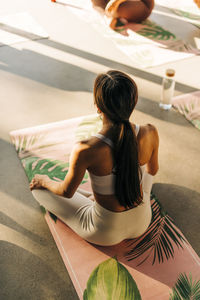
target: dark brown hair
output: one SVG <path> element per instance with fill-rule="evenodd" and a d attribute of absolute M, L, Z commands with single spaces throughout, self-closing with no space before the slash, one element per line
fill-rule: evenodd
<path fill-rule="evenodd" d="M 140 204 L 142 200 L 140 185 L 141 173 L 138 158 L 138 147 L 136 135 L 132 128 L 129 118 L 138 100 L 138 94 L 137 87 L 133 79 L 126 74 L 115 70 L 111 70 L 106 73 L 99 74 L 96 79 L 94 85 L 94 100 L 97 107 L 113 122 L 113 135 L 112 139 L 114 145 L 113 150 L 115 174 L 116 174 L 115 189 L 115 194 L 121 205 L 127 208 L 133 207 L 136 204 Z"/>

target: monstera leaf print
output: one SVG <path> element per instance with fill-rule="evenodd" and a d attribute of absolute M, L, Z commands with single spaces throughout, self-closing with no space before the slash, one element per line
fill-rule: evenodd
<path fill-rule="evenodd" d="M 164 29 L 160 26 L 155 23 L 148 20 L 146 21 L 145 21 L 141 24 L 145 25 L 143 28 L 136 32 L 139 34 L 153 40 L 160 40 L 164 41 L 169 40 L 175 40 L 176 38 L 176 36 L 172 33 Z"/>
<path fill-rule="evenodd" d="M 20 159 L 22 159 L 28 157 L 40 155 L 42 150 L 43 154 L 48 149 L 49 152 L 52 147 L 58 146 L 63 143 L 62 142 L 53 140 L 51 141 L 46 141 L 47 135 L 46 133 L 34 133 L 36 134 L 14 136 L 16 135 L 11 136 L 12 143 L 16 146 L 15 147 Z"/>
<path fill-rule="evenodd" d="M 192 281 L 192 278 L 191 273 L 188 278 L 187 276 L 184 272 L 184 274 L 180 274 L 180 275 L 172 290 L 172 294 L 170 296 L 170 300 L 199 300 L 200 298 L 200 280 L 196 281 Z"/>
<path fill-rule="evenodd" d="M 200 130 L 200 120 L 193 120 L 191 121 L 192 123 L 196 128 Z"/>
<path fill-rule="evenodd" d="M 66 163 L 62 161 L 49 159 L 42 159 L 38 157 L 29 157 L 21 160 L 25 170 L 27 176 L 30 182 L 35 175 L 38 174 L 48 175 L 50 179 L 57 181 L 62 180 L 64 180 L 65 176 L 66 176 L 69 165 L 69 163 Z M 82 182 L 82 184 L 86 182 L 88 178 L 88 174 L 86 173 Z"/>
<path fill-rule="evenodd" d="M 139 238 L 127 241 L 128 245 L 128 250 L 125 255 L 128 260 L 132 260 L 144 255 L 145 256 L 139 264 L 140 265 L 145 261 L 153 254 L 152 266 L 157 260 L 160 264 L 166 260 L 164 259 L 174 258 L 174 247 L 183 248 L 182 244 L 185 240 L 183 236 L 178 232 L 174 224 L 172 219 L 163 210 L 160 204 L 156 198 L 152 194 L 153 200 L 151 205 L 152 209 L 152 220 L 150 225 L 146 232 Z"/>
<path fill-rule="evenodd" d="M 67 168 L 69 167 L 69 163 L 65 163 L 58 160 L 44 159 L 42 159 L 38 157 L 29 157 L 21 160 L 25 170 L 27 176 L 30 182 L 35 175 L 38 174 L 48 175 L 50 179 L 55 180 L 64 180 L 65 177 L 67 173 Z"/>
<path fill-rule="evenodd" d="M 87 284 L 87 288 L 85 289 L 83 299 L 86 300 L 96 300 L 105 299 L 110 300 L 108 299 L 119 300 L 141 300 L 140 293 L 136 283 L 127 269 L 114 258 L 110 258 L 97 266 L 90 276 Z"/>
<path fill-rule="evenodd" d="M 11 136 L 12 143 L 14 144 L 17 152 L 18 153 L 29 151 L 33 145 L 37 143 L 43 139 L 44 135 L 42 134 L 36 134 L 34 135 L 22 135 L 15 137 L 16 136 Z"/>

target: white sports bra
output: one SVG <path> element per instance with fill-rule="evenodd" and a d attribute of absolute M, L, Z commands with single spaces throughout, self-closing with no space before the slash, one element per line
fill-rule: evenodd
<path fill-rule="evenodd" d="M 115 179 L 116 175 L 113 173 L 103 176 L 98 176 L 93 174 L 89 172 L 90 180 L 91 178 L 91 183 L 93 191 L 99 194 L 104 195 L 113 195 L 115 191 L 114 184 L 115 186 Z M 107 144 L 112 148 L 113 146 L 113 142 L 108 138 L 101 134 L 97 133 L 98 134 L 92 135 L 100 139 Z M 138 133 L 140 128 L 139 129 L 139 125 L 136 125 L 135 131 L 136 137 Z M 145 166 L 141 166 L 142 173 L 143 175 L 143 171 Z"/>

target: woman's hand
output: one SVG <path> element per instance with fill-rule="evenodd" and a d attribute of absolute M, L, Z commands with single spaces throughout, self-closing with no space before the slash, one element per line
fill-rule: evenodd
<path fill-rule="evenodd" d="M 37 176 L 36 174 L 30 183 L 29 186 L 31 190 L 41 188 L 45 188 L 45 185 L 48 180 L 49 182 L 49 177 L 46 175 L 41 175 L 37 174 Z"/>

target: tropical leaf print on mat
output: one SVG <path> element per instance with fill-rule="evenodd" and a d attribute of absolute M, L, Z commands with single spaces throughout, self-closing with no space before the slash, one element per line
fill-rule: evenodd
<path fill-rule="evenodd" d="M 194 20 L 200 21 L 200 16 L 195 14 L 193 14 L 189 12 L 184 11 L 176 9 L 172 9 L 170 10 L 176 14 L 176 15 L 184 17 L 189 19 Z"/>
<path fill-rule="evenodd" d="M 47 135 L 46 133 L 42 133 L 40 134 L 21 135 L 17 136 L 11 136 L 12 143 L 16 146 L 15 147 L 20 159 L 24 159 L 23 158 L 35 156 L 41 154 L 41 149 L 44 154 L 48 149 L 48 153 L 52 148 L 59 147 L 62 143 L 63 142 L 53 140 L 52 141 L 46 141 Z"/>
<path fill-rule="evenodd" d="M 159 263 L 163 263 L 164 261 L 174 257 L 174 246 L 178 247 L 183 248 L 182 243 L 186 241 L 182 235 L 178 232 L 172 220 L 169 215 L 164 212 L 159 202 L 154 196 L 151 204 L 152 212 L 152 220 L 150 225 L 146 232 L 139 238 L 127 241 L 128 245 L 128 250 L 125 255 L 129 261 L 137 258 L 144 255 L 145 256 L 139 264 L 140 265 L 145 261 L 153 254 L 152 266 L 157 260 Z"/>
<path fill-rule="evenodd" d="M 21 160 L 25 170 L 27 176 L 29 181 L 30 182 L 35 175 L 38 174 L 48 175 L 50 179 L 57 181 L 64 180 L 68 170 L 69 164 L 68 162 L 66 163 L 62 161 L 49 159 L 42 159 L 38 157 L 29 157 Z M 88 178 L 88 173 L 86 172 L 83 179 L 82 184 L 86 182 Z"/>
<path fill-rule="evenodd" d="M 190 273 L 189 277 L 184 273 L 185 274 L 180 274 L 180 275 L 172 290 L 172 294 L 170 296 L 170 300 L 199 300 L 200 298 L 200 280 L 196 281 L 192 281 L 192 276 Z"/>
<path fill-rule="evenodd" d="M 39 158 L 41 157 L 29 157 L 21 160 L 25 170 L 27 176 L 29 181 L 29 183 L 36 174 L 48 175 L 50 179 L 58 181 L 59 180 L 64 180 L 65 176 L 66 176 L 68 167 L 69 167 L 69 163 L 65 163 L 58 160 L 44 159 Z"/>
<path fill-rule="evenodd" d="M 173 107 L 177 109 L 181 114 L 185 116 L 185 118 L 189 121 L 198 129 L 200 129 L 200 92 L 198 91 L 196 92 L 191 93 L 187 94 L 184 94 L 180 96 L 177 96 L 173 98 L 172 103 Z"/>
<path fill-rule="evenodd" d="M 97 266 L 91 274 L 87 283 L 87 288 L 85 289 L 83 299 L 86 300 L 96 300 L 105 299 L 110 300 L 108 299 L 119 300 L 141 300 L 140 293 L 136 283 L 131 275 L 125 267 L 121 264 L 114 258 L 110 258 Z"/>
<path fill-rule="evenodd" d="M 28 151 L 37 143 L 42 141 L 44 137 L 44 135 L 42 134 L 38 134 L 36 135 L 31 135 L 25 136 L 27 135 L 16 136 L 18 137 L 12 136 L 11 138 L 12 142 L 15 146 L 17 153 L 19 153 L 23 152 Z"/>
<path fill-rule="evenodd" d="M 37 174 L 47 175 L 50 179 L 57 181 L 63 181 L 67 173 L 69 165 L 69 163 L 65 163 L 61 161 L 57 160 L 47 159 L 42 159 L 38 157 L 28 157 L 21 160 L 26 174 L 28 178 L 29 182 L 31 182 L 32 178 Z M 83 184 L 87 181 L 88 177 L 88 173 L 86 172 L 82 181 L 81 184 Z M 57 218 L 53 213 L 49 212 L 50 217 L 56 222 Z M 46 210 L 45 207 L 41 206 L 40 207 L 43 214 L 46 214 Z"/>
<path fill-rule="evenodd" d="M 58 217 L 49 211 L 49 213 L 48 211 L 49 215 L 54 222 L 56 223 L 56 222 L 58 218 Z M 44 216 L 46 214 L 47 212 L 47 211 L 45 207 L 41 205 L 40 204 L 40 208 Z"/>
<path fill-rule="evenodd" d="M 95 116 L 84 118 L 80 124 L 78 126 L 75 132 L 76 140 L 77 141 L 79 141 L 84 140 L 89 138 L 93 135 L 97 133 L 101 130 L 102 126 L 102 121 L 100 118 L 100 116 L 96 116 L 95 114 Z"/>
<path fill-rule="evenodd" d="M 42 159 L 38 157 L 28 157 L 21 160 L 24 168 L 29 181 L 29 183 L 36 174 L 48 175 L 50 179 L 57 181 L 60 180 L 64 180 L 65 176 L 66 176 L 69 165 L 69 163 L 65 163 L 58 160 L 44 159 Z M 57 217 L 53 213 L 49 212 L 50 217 L 56 222 L 57 221 Z M 46 207 L 40 206 L 42 212 L 45 216 L 46 212 Z"/>
<path fill-rule="evenodd" d="M 158 40 L 165 41 L 172 40 L 176 40 L 176 36 L 172 33 L 164 29 L 160 26 L 153 22 L 149 20 L 147 20 L 142 23 L 144 26 L 143 28 L 136 32 L 139 34 L 153 40 Z"/>

